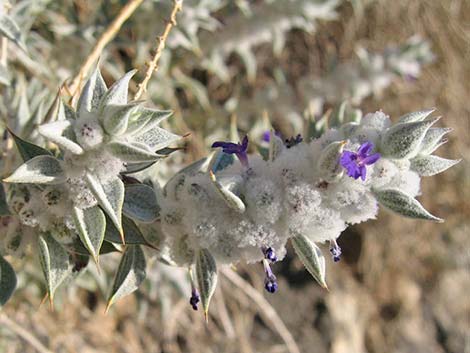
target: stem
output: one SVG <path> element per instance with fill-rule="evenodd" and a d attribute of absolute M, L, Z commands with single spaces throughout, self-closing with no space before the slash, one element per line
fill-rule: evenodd
<path fill-rule="evenodd" d="M 270 303 L 255 289 L 246 281 L 235 272 L 229 269 L 223 268 L 220 271 L 231 283 L 240 289 L 251 299 L 258 305 L 261 314 L 269 325 L 273 326 L 279 334 L 285 343 L 287 350 L 291 353 L 301 353 L 292 335 Z"/>
<path fill-rule="evenodd" d="M 127 4 L 122 8 L 117 16 L 98 40 L 77 74 L 72 81 L 68 88 L 74 97 L 81 91 L 80 86 L 83 78 L 87 76 L 93 65 L 99 58 L 104 48 L 116 35 L 125 21 L 130 17 L 141 4 L 144 0 L 129 0 Z"/>
<path fill-rule="evenodd" d="M 162 35 L 157 38 L 158 44 L 154 55 L 151 61 L 146 63 L 147 67 L 144 78 L 138 86 L 138 90 L 134 97 L 134 100 L 139 100 L 144 93 L 146 92 L 148 83 L 153 73 L 158 70 L 158 62 L 163 52 L 167 38 L 171 30 L 176 24 L 176 16 L 178 12 L 182 9 L 183 0 L 173 0 L 173 8 L 170 17 L 170 19 L 167 23 Z"/>
<path fill-rule="evenodd" d="M 35 349 L 40 353 L 54 353 L 41 343 L 36 337 L 16 323 L 10 319 L 4 314 L 0 314 L 0 322 L 1 326 L 7 328 L 28 343 Z"/>
<path fill-rule="evenodd" d="M 0 61 L 2 66 L 7 67 L 8 57 L 8 40 L 6 37 L 2 37 L 1 42 L 1 56 Z"/>

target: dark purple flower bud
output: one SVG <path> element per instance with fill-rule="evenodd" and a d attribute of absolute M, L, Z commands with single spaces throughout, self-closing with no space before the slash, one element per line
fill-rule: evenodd
<path fill-rule="evenodd" d="M 359 148 L 357 152 L 347 151 L 343 151 L 340 158 L 340 163 L 347 171 L 347 175 L 356 179 L 360 178 L 364 181 L 366 178 L 366 165 L 371 165 L 375 163 L 380 157 L 380 153 L 369 154 L 373 148 L 373 144 L 370 142 L 364 142 Z"/>
<path fill-rule="evenodd" d="M 266 278 L 265 281 L 265 289 L 270 293 L 274 293 L 277 291 L 278 287 L 278 285 L 276 281 L 276 278 L 272 279 L 270 278 Z"/>
<path fill-rule="evenodd" d="M 267 260 L 263 258 L 263 262 L 264 270 L 266 275 L 265 280 L 265 288 L 268 292 L 272 293 L 276 292 L 278 288 L 277 279 L 275 275 L 273 273 Z"/>
<path fill-rule="evenodd" d="M 303 139 L 301 135 L 299 133 L 297 136 L 293 137 L 290 138 L 285 140 L 285 144 L 287 148 L 290 148 L 299 144 L 303 141 Z"/>
<path fill-rule="evenodd" d="M 193 309 L 193 310 L 197 311 L 198 309 L 198 304 L 200 300 L 200 296 L 197 290 L 198 289 L 193 288 L 191 294 L 191 296 L 189 302 Z"/>
<path fill-rule="evenodd" d="M 342 252 L 341 249 L 335 240 L 331 240 L 333 241 L 330 241 L 330 249 L 329 249 L 332 256 L 334 262 L 339 262 L 341 257 Z"/>
<path fill-rule="evenodd" d="M 229 154 L 235 154 L 241 163 L 244 167 L 248 167 L 248 159 L 247 154 L 248 142 L 248 138 L 246 135 L 241 143 L 236 143 L 220 141 L 214 142 L 211 147 L 214 148 L 221 147 L 223 152 Z"/>
<path fill-rule="evenodd" d="M 266 259 L 272 262 L 276 262 L 277 261 L 277 257 L 273 248 L 269 247 L 263 247 L 262 249 L 263 255 L 264 253 L 265 259 Z"/>

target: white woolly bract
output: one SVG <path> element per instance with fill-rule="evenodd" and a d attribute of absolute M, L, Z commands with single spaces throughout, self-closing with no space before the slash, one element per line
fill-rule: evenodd
<path fill-rule="evenodd" d="M 233 196 L 243 202 L 245 209 L 240 210 L 218 190 L 207 172 L 182 173 L 177 175 L 166 185 L 162 205 L 161 220 L 162 230 L 166 236 L 165 242 L 175 263 L 182 265 L 194 263 L 194 254 L 201 248 L 208 249 L 220 264 L 260 261 L 264 256 L 262 250 L 267 247 L 273 248 L 280 259 L 284 255 L 286 242 L 290 237 L 300 234 L 304 235 L 314 242 L 334 241 L 347 226 L 375 218 L 378 210 L 378 203 L 372 190 L 392 188 L 401 190 L 413 197 L 418 194 L 420 177 L 410 169 L 410 163 L 407 159 L 395 160 L 382 157 L 376 163 L 366 166 L 366 177 L 364 181 L 350 177 L 345 169 L 325 180 L 321 177 L 326 174 L 320 168 L 326 164 L 318 163 L 333 143 L 343 142 L 341 151 L 357 152 L 359 147 L 367 141 L 375 144 L 370 154 L 380 151 L 382 135 L 391 127 L 389 116 L 380 111 L 365 115 L 359 123 L 350 124 L 345 128 L 327 130 L 319 139 L 297 145 L 290 148 L 284 147 L 272 161 L 266 161 L 258 156 L 249 156 L 249 168 L 244 168 L 238 161 L 216 174 L 216 178 Z M 343 152 L 338 152 L 337 165 Z"/>

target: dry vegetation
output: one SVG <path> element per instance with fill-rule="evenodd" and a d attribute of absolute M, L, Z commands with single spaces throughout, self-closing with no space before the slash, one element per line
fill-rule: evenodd
<path fill-rule="evenodd" d="M 470 170 L 468 164 L 470 153 L 470 1 L 404 0 L 396 1 L 378 0 L 369 5 L 361 17 L 353 17 L 351 7 L 346 5 L 341 8 L 341 17 L 346 20 L 324 24 L 314 37 L 296 31 L 289 36 L 287 48 L 281 59 L 284 67 L 289 69 L 289 80 L 296 80 L 308 71 L 323 72 L 328 60 L 335 56 L 342 60 L 352 57 L 353 47 L 357 42 L 371 49 L 382 49 L 386 43 L 399 42 L 418 32 L 430 40 L 438 59 L 427 68 L 417 82 L 395 84 L 381 97 L 367 100 L 363 105 L 365 112 L 381 108 L 393 117 L 405 112 L 433 106 L 445 117 L 445 125 L 455 128 L 448 144 L 440 150 L 441 155 L 464 159 L 463 163 L 440 176 L 424 180 L 422 201 L 429 211 L 446 219 L 445 224 L 435 224 L 403 219 L 382 211 L 377 221 L 349 229 L 340 239 L 344 252 L 344 261 L 338 264 L 328 263 L 329 292 L 322 290 L 309 276 L 298 261 L 290 257 L 276 266 L 280 281 L 280 291 L 274 296 L 262 292 L 262 271 L 257 266 L 237 268 L 238 273 L 261 292 L 280 317 L 274 317 L 270 308 L 223 276 L 214 300 L 209 325 L 204 323 L 201 313 L 191 311 L 186 298 L 175 298 L 169 310 L 152 296 L 141 295 L 138 302 L 134 296 L 121 301 L 105 316 L 101 294 L 82 290 L 52 311 L 45 305 L 40 307 L 40 296 L 33 297 L 20 291 L 0 315 L 0 351 L 5 352 L 172 352 L 224 353 L 237 352 L 331 352 L 336 353 L 383 352 L 412 353 L 470 352 L 470 275 L 469 237 L 470 231 Z M 259 48 L 261 71 L 269 69 L 269 49 Z M 282 319 L 286 328 L 275 324 Z M 262 73 L 257 84 L 262 85 Z M 296 344 L 288 343 L 292 336 Z"/>

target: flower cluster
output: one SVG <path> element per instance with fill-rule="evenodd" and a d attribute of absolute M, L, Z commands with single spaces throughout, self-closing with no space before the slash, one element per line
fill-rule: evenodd
<path fill-rule="evenodd" d="M 4 180 L 7 194 L 7 201 L 11 212 L 17 215 L 19 222 L 22 226 L 38 228 L 40 234 L 49 233 L 60 243 L 69 244 L 79 239 L 96 259 L 103 240 L 106 224 L 106 215 L 123 237 L 122 214 L 125 189 L 120 174 L 143 169 L 153 164 L 167 155 L 157 153 L 180 138 L 158 126 L 162 121 L 170 116 L 172 112 L 151 109 L 144 107 L 138 102 L 128 102 L 128 88 L 129 82 L 135 71 L 129 72 L 108 89 L 99 70 L 95 70 L 87 82 L 78 101 L 76 110 L 65 104 L 57 97 L 55 104 L 56 112 L 54 121 L 38 126 L 38 133 L 59 147 L 61 158 L 57 158 L 48 151 L 23 140 L 12 134 L 25 161 L 13 174 Z"/>
<path fill-rule="evenodd" d="M 275 276 L 268 263 L 284 258 L 286 242 L 291 238 L 295 250 L 314 277 L 325 287 L 324 259 L 316 243 L 329 242 L 331 255 L 335 262 L 340 260 L 341 250 L 336 240 L 347 226 L 375 218 L 380 204 L 406 217 L 442 221 L 426 211 L 415 198 L 420 192 L 420 177 L 439 173 L 458 162 L 430 155 L 442 142 L 447 129 L 431 127 L 439 118 L 428 118 L 433 109 L 404 115 L 394 126 L 388 116 L 381 111 L 366 115 L 358 122 L 349 122 L 336 129 L 327 130 L 320 138 L 310 141 L 287 144 L 274 134 L 270 134 L 268 159 L 247 155 L 248 139 L 244 138 L 242 143 L 216 142 L 212 147 L 222 147 L 212 157 L 195 163 L 173 177 L 164 188 L 161 203 L 161 228 L 166 237 L 165 242 L 172 262 L 181 266 L 197 265 L 202 249 L 206 258 L 210 254 L 216 264 L 232 264 L 241 261 L 263 263 L 266 276 L 265 287 L 268 292 L 275 292 L 278 288 Z M 233 153 L 237 156 L 240 163 L 231 158 Z"/>

